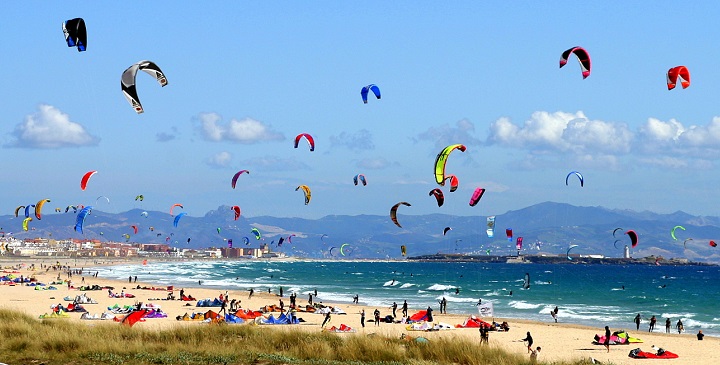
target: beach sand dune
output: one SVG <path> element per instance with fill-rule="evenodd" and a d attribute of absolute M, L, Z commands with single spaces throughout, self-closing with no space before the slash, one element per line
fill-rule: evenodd
<path fill-rule="evenodd" d="M 496 322 L 508 321 L 511 327 L 509 332 L 490 332 L 489 339 L 491 346 L 498 346 L 511 352 L 526 355 L 528 350 L 522 340 L 528 331 L 532 333 L 535 343 L 532 347 L 541 346 L 540 362 L 546 362 L 595 358 L 603 363 L 630 364 L 642 361 L 627 357 L 631 349 L 638 347 L 645 351 L 652 351 L 651 345 L 657 346 L 678 354 L 678 359 L 659 361 L 679 365 L 720 364 L 719 338 L 707 337 L 702 341 L 696 340 L 697 329 L 686 328 L 692 333 L 681 334 L 649 333 L 645 331 L 632 331 L 630 322 L 627 329 L 633 336 L 641 338 L 645 342 L 638 344 L 612 346 L 609 354 L 603 346 L 592 344 L 594 334 L 603 334 L 604 323 L 598 323 L 596 328 L 564 323 L 526 321 L 514 319 L 494 318 Z M 197 308 L 194 303 L 175 300 L 153 300 L 167 297 L 168 290 L 142 290 L 135 287 L 154 287 L 159 285 L 141 280 L 131 283 L 92 277 L 92 273 L 84 272 L 85 284 L 81 283 L 81 275 L 73 275 L 72 285 L 94 285 L 114 287 L 114 292 L 132 293 L 136 298 L 110 298 L 107 290 L 81 291 L 64 285 L 55 285 L 58 290 L 35 290 L 32 286 L 14 285 L 0 285 L 0 308 L 18 310 L 35 317 L 52 312 L 51 306 L 59 303 L 70 304 L 62 298 L 73 297 L 84 293 L 98 303 L 83 305 L 90 313 L 100 315 L 116 304 L 121 306 L 139 303 L 159 305 L 169 318 L 148 319 L 135 325 L 139 328 L 159 330 L 182 326 L 201 326 L 206 324 L 192 321 L 177 321 L 176 316 L 220 308 Z M 346 336 L 375 334 L 399 338 L 402 334 L 427 337 L 431 342 L 435 338 L 465 338 L 481 344 L 478 329 L 458 329 L 430 332 L 407 331 L 405 324 L 395 324 L 366 322 L 366 328 L 360 326 L 360 312 L 364 307 L 367 321 L 372 319 L 372 313 L 377 308 L 323 301 L 321 291 L 315 301 L 328 305 L 336 305 L 348 314 L 332 316 L 331 322 L 327 327 L 344 324 L 356 329 L 356 333 L 341 335 Z M 24 264 L 15 275 L 32 276 L 39 282 L 49 284 L 57 279 L 59 271 L 40 269 L 40 263 L 54 263 L 54 260 L 13 260 L 3 259 L 0 263 L 5 268 Z M 229 298 L 241 300 L 241 308 L 256 310 L 267 305 L 278 305 L 281 298 L 275 293 L 255 292 L 251 299 L 247 291 L 228 290 Z M 298 312 L 297 316 L 306 322 L 298 325 L 267 326 L 268 329 L 283 330 L 320 331 L 324 315 Z M 197 299 L 216 298 L 226 290 L 215 288 L 193 287 L 184 289 L 186 295 L 191 295 Z M 442 314 L 435 308 L 434 321 L 446 323 L 453 326 L 464 322 L 467 315 Z M 70 313 L 69 321 L 76 321 L 92 325 L 120 325 L 111 321 L 89 321 L 80 319 L 81 313 Z M 392 313 L 391 308 L 378 308 L 382 317 Z M 302 306 L 307 304 L 307 297 L 298 295 L 297 302 Z M 285 306 L 289 304 L 288 292 L 284 295 Z M 181 288 L 174 287 L 173 293 L 177 297 Z M 411 314 L 426 308 L 411 308 Z M 37 270 L 31 271 L 28 266 L 34 263 Z M 60 278 L 65 280 L 69 277 L 63 273 Z M 624 328 L 610 328 L 614 331 Z M 489 322 L 493 318 L 483 318 Z"/>

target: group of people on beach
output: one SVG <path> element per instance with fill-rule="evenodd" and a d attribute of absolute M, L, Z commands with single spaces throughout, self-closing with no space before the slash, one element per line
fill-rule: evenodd
<path fill-rule="evenodd" d="M 657 319 L 654 314 L 649 320 L 649 327 L 648 332 L 653 332 L 657 323 Z M 641 315 L 639 312 L 635 317 L 633 321 L 636 325 L 636 330 L 639 330 L 642 319 Z M 680 335 L 684 330 L 684 326 L 681 319 L 679 319 L 676 324 L 676 329 Z M 672 323 L 670 318 L 666 318 L 665 327 L 666 333 L 671 333 Z"/>

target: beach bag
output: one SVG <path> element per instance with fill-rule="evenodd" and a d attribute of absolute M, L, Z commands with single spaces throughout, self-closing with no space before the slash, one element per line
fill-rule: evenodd
<path fill-rule="evenodd" d="M 636 358 L 639 352 L 641 352 L 641 349 L 639 348 L 637 348 L 630 351 L 628 356 L 634 358 Z"/>

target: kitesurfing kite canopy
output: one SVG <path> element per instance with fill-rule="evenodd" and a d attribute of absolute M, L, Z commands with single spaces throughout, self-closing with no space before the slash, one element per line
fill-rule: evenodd
<path fill-rule="evenodd" d="M 140 102 L 136 88 L 136 76 L 138 71 L 142 71 L 156 78 L 161 87 L 165 87 L 168 83 L 167 79 L 161 69 L 152 61 L 144 60 L 136 63 L 126 69 L 121 76 L 121 89 L 127 100 L 138 114 L 143 113 L 144 109 Z"/>

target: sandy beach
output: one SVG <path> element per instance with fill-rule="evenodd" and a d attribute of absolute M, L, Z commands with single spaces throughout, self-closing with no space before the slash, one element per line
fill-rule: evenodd
<path fill-rule="evenodd" d="M 720 363 L 720 353 L 715 350 L 720 342 L 719 338 L 707 337 L 701 342 L 696 337 L 697 329 L 687 328 L 688 333 L 679 334 L 675 331 L 671 334 L 647 332 L 647 324 L 643 323 L 639 331 L 634 331 L 634 324 L 628 323 L 627 328 L 610 328 L 614 331 L 624 329 L 629 331 L 632 336 L 641 338 L 644 343 L 611 346 L 609 354 L 602 345 L 592 345 L 593 335 L 603 333 L 604 324 L 599 322 L 596 328 L 564 323 L 554 323 L 548 314 L 548 322 L 540 322 L 495 318 L 496 322 L 509 321 L 510 332 L 490 332 L 489 338 L 490 344 L 518 354 L 527 354 L 527 349 L 521 340 L 529 330 L 535 341 L 534 347 L 541 346 L 540 362 L 546 362 L 595 358 L 603 363 L 626 364 L 636 363 L 643 360 L 629 358 L 628 354 L 631 349 L 638 347 L 645 351 L 652 351 L 651 346 L 661 347 L 679 355 L 679 359 L 659 360 L 663 363 L 684 364 L 709 364 Z M 132 293 L 136 298 L 110 298 L 106 290 L 84 291 L 68 287 L 67 283 L 55 286 L 58 290 L 35 290 L 34 286 L 16 285 L 0 285 L 0 307 L 21 311 L 35 317 L 52 312 L 51 306 L 60 303 L 65 306 L 70 303 L 62 299 L 67 296 L 73 297 L 84 293 L 99 304 L 83 304 L 89 313 L 100 315 L 116 304 L 121 306 L 139 303 L 158 305 L 168 314 L 168 318 L 156 318 L 137 323 L 135 327 L 156 330 L 171 328 L 175 326 L 199 326 L 208 325 L 200 322 L 176 320 L 176 316 L 211 310 L 218 311 L 219 307 L 197 308 L 196 303 L 176 300 L 159 300 L 167 297 L 168 290 L 143 290 L 135 287 L 159 287 L 155 283 L 139 281 L 132 283 L 93 277 L 94 272 L 85 271 L 83 275 L 72 275 L 72 286 L 93 285 L 114 287 L 114 292 Z M 372 316 L 372 312 L 377 308 L 338 303 L 338 307 L 345 311 L 347 315 L 332 315 L 330 326 L 347 325 L 356 329 L 356 333 L 338 335 L 345 336 L 376 334 L 391 337 L 399 337 L 403 334 L 426 337 L 430 340 L 440 337 L 461 337 L 480 342 L 478 329 L 455 329 L 431 332 L 408 331 L 405 324 L 395 324 L 366 322 L 364 329 L 360 324 L 360 312 L 364 307 L 368 321 Z M 55 259 L 4 259 L 0 262 L 6 274 L 15 271 L 16 276 L 32 277 L 40 283 L 49 284 L 57 279 L 68 280 L 68 274 L 57 271 L 41 269 L 40 264 L 55 264 Z M 228 290 L 229 298 L 241 300 L 241 308 L 256 310 L 267 305 L 278 305 L 281 298 L 275 293 L 255 292 L 251 299 L 247 291 Z M 304 331 L 320 331 L 324 315 L 298 312 L 298 317 L 306 321 L 298 325 L 263 326 L 263 328 L 281 330 L 296 329 Z M 226 291 L 213 288 L 184 288 L 184 293 L 197 299 L 216 298 Z M 438 308 L 434 307 L 434 323 L 442 322 L 454 326 L 463 323 L 468 316 L 449 313 L 440 315 Z M 120 325 L 114 321 L 80 320 L 81 313 L 70 313 L 69 319 L 60 319 L 80 322 L 90 325 Z M 298 293 L 297 304 L 303 306 L 308 303 L 307 295 Z M 336 305 L 323 300 L 323 293 L 319 292 L 315 301 L 327 305 Z M 378 308 L 382 317 L 392 313 L 391 308 Z M 282 298 L 287 308 L 290 293 L 285 292 Z M 173 293 L 178 298 L 181 287 L 174 287 Z M 60 262 L 74 267 L 74 261 L 65 260 Z M 427 308 L 410 308 L 410 314 Z M 35 263 L 35 271 L 29 268 Z M 489 322 L 493 318 L 482 318 Z"/>

